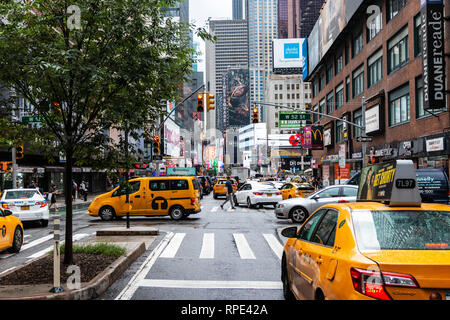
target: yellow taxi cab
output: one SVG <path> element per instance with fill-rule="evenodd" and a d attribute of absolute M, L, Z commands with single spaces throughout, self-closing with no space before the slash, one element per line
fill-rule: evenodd
<path fill-rule="evenodd" d="M 227 192 L 227 189 L 225 185 L 225 184 L 227 180 L 226 178 L 223 179 L 221 178 L 217 180 L 216 183 L 213 188 L 213 198 L 217 200 L 218 196 L 226 196 Z M 235 179 L 231 178 L 230 179 L 230 180 L 232 184 L 234 194 L 237 190 L 237 187 L 238 185 Z"/>
<path fill-rule="evenodd" d="M 98 196 L 90 205 L 88 209 L 90 216 L 98 216 L 103 220 L 111 220 L 114 218 L 125 216 L 128 211 L 130 215 L 139 216 L 161 216 L 168 215 L 174 220 L 179 220 L 193 214 L 199 213 L 201 210 L 199 185 L 195 177 L 189 176 L 168 176 L 164 177 L 144 177 L 132 179 L 129 181 L 131 188 L 129 195 L 130 204 L 126 204 L 126 189 L 120 186 L 107 193 Z"/>
<path fill-rule="evenodd" d="M 311 185 L 308 183 L 298 183 L 290 182 L 283 185 L 280 190 L 281 190 L 283 200 L 299 197 L 304 197 L 315 192 L 315 188 Z"/>
<path fill-rule="evenodd" d="M 8 252 L 13 253 L 19 252 L 21 248 L 23 243 L 24 235 L 23 227 L 22 223 L 17 217 L 13 216 L 11 211 L 0 208 L 0 227 L 1 231 L 0 240 L 0 251 L 8 250 Z"/>
<path fill-rule="evenodd" d="M 285 245 L 281 263 L 283 290 L 286 299 L 296 298 L 304 300 L 325 299 L 348 300 L 408 300 L 437 299 L 450 300 L 450 206 L 439 204 L 422 204 L 415 177 L 415 172 L 412 161 L 397 160 L 393 167 L 383 164 L 373 172 L 375 176 L 372 182 L 372 201 L 365 200 L 365 195 L 358 198 L 358 202 L 329 204 L 321 207 L 313 213 L 299 229 L 295 227 L 283 229 L 282 234 L 289 238 Z"/>

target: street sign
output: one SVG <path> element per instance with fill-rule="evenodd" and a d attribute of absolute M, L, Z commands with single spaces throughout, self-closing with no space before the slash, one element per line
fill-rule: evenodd
<path fill-rule="evenodd" d="M 360 136 L 355 139 L 359 142 L 371 142 L 373 141 L 373 137 L 365 136 Z"/>
<path fill-rule="evenodd" d="M 25 123 L 39 123 L 44 121 L 43 117 L 33 116 L 23 116 L 22 118 L 22 122 Z"/>

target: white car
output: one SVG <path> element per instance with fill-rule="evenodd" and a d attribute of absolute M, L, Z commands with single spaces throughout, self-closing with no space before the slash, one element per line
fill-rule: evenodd
<path fill-rule="evenodd" d="M 261 206 L 266 205 L 273 205 L 275 209 L 278 202 L 282 200 L 281 191 L 276 188 L 272 185 L 252 181 L 248 181 L 234 194 L 233 198 L 234 204 L 237 206 L 241 204 L 246 204 L 249 208 L 253 208 L 257 205 Z"/>
<path fill-rule="evenodd" d="M 8 189 L 3 191 L 0 200 L 0 204 L 2 208 L 11 211 L 13 215 L 20 219 L 22 222 L 27 221 L 40 221 L 43 227 L 47 227 L 49 220 L 49 210 L 47 202 L 43 195 L 36 189 Z"/>

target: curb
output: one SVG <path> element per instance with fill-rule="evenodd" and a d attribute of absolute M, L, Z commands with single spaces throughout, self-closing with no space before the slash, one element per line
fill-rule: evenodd
<path fill-rule="evenodd" d="M 99 297 L 102 294 L 110 287 L 131 264 L 146 251 L 145 244 L 143 241 L 133 250 L 126 255 L 119 258 L 115 261 L 104 271 L 98 275 L 83 287 L 79 289 L 60 293 L 39 295 L 22 297 L 6 298 L 0 298 L 0 300 L 87 300 Z M 26 264 L 12 270 L 4 275 L 14 272 L 14 271 L 27 265 L 32 262 L 42 258 L 33 260 Z"/>

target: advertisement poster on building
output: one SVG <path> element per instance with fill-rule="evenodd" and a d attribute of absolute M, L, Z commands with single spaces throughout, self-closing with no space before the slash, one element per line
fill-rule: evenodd
<path fill-rule="evenodd" d="M 228 113 L 228 125 L 241 127 L 250 124 L 249 90 L 249 69 L 228 69 L 227 74 L 227 96 L 226 100 Z"/>

